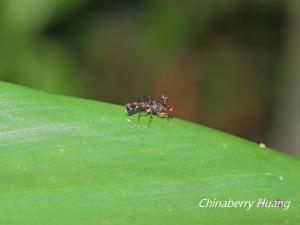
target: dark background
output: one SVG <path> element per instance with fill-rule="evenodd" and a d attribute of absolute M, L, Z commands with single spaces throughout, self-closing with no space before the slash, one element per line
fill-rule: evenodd
<path fill-rule="evenodd" d="M 300 85 L 300 15 L 300 6 L 297 1 L 261 0 L 203 0 L 179 1 L 139 0 L 122 1 L 70 0 L 1 0 L 0 7 L 0 79 L 51 92 L 89 98 L 121 104 L 130 101 L 135 101 L 138 97 L 150 95 L 154 98 L 158 98 L 162 92 L 169 96 L 169 103 L 176 106 L 178 117 L 193 121 L 258 142 L 264 142 L 269 146 L 300 155 L 300 145 L 297 139 L 300 132 L 299 107 Z"/>

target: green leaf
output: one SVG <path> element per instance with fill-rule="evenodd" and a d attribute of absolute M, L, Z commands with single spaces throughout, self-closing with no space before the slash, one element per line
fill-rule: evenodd
<path fill-rule="evenodd" d="M 0 83 L 0 213 L 0 224 L 47 224 L 118 225 L 122 224 L 139 225 L 159 225 L 174 224 L 183 225 L 210 224 L 214 225 L 239 224 L 296 224 L 300 221 L 299 212 L 300 167 L 299 159 L 267 148 L 261 148 L 257 144 L 211 129 L 195 124 L 177 119 L 172 119 L 169 125 L 166 119 L 155 117 L 148 128 L 148 116 L 143 116 L 140 123 L 134 126 L 137 117 L 125 115 L 123 107 L 104 103 L 48 94 L 5 83 Z M 258 201 L 259 199 L 292 201 L 286 211 L 284 207 L 266 208 L 253 206 L 249 211 L 244 208 L 199 208 L 200 199 L 244 201 Z"/>

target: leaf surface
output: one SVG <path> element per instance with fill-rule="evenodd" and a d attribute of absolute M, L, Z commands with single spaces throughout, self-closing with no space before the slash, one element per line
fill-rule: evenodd
<path fill-rule="evenodd" d="M 164 119 L 155 117 L 148 128 L 149 116 L 142 116 L 140 123 L 134 127 L 137 116 L 125 116 L 123 107 L 111 104 L 49 94 L 2 82 L 0 88 L 0 224 L 52 224 L 69 225 L 73 224 L 92 225 L 96 224 L 107 225 L 162 225 L 171 224 L 186 225 L 205 224 L 209 225 L 260 224 L 299 224 L 300 218 L 299 212 L 300 168 L 299 159 L 267 148 L 262 149 L 257 144 L 199 125 L 177 119 L 171 119 L 170 124 Z M 233 208 L 200 208 L 199 203 L 201 199 L 243 201 L 256 201 L 249 211 L 242 207 Z M 273 200 L 280 199 L 291 202 L 287 211 L 282 207 L 271 208 L 255 207 L 259 199 Z"/>

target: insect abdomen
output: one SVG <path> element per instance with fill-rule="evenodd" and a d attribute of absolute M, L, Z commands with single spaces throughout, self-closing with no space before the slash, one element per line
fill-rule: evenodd
<path fill-rule="evenodd" d="M 136 103 L 129 103 L 125 104 L 125 112 L 127 115 L 131 115 L 137 112 L 139 107 L 138 108 L 138 104 Z"/>

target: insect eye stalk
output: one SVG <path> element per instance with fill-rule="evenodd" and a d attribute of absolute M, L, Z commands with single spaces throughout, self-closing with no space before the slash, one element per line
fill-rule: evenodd
<path fill-rule="evenodd" d="M 162 93 L 161 97 L 163 104 L 168 104 L 166 102 L 168 98 L 168 96 L 167 96 L 163 94 Z"/>

